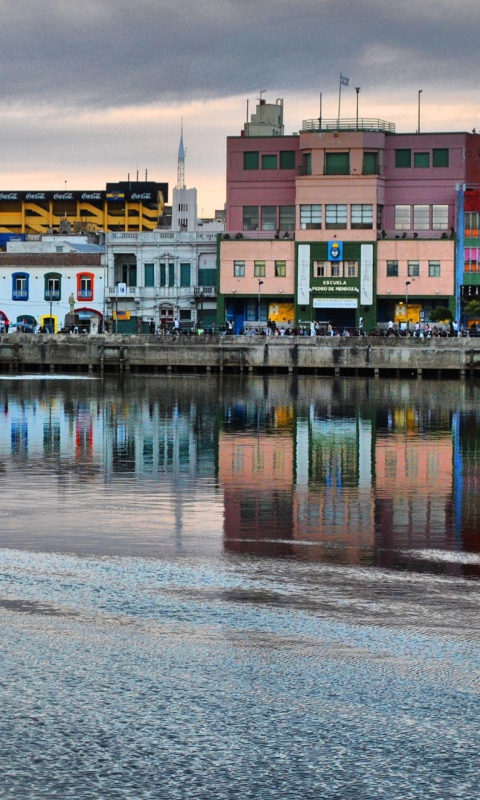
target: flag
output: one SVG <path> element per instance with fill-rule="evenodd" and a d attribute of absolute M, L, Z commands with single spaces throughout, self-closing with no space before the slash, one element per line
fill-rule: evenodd
<path fill-rule="evenodd" d="M 348 86 L 349 84 L 349 78 L 344 76 L 341 73 L 340 76 L 340 85 Z"/>

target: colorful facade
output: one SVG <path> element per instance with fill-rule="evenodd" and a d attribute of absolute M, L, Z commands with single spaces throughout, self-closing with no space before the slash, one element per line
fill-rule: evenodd
<path fill-rule="evenodd" d="M 0 191 L 0 234 L 45 234 L 59 228 L 62 221 L 68 219 L 75 231 L 148 231 L 157 228 L 168 198 L 168 184 L 149 181 L 126 181 L 115 183 L 107 183 L 105 190 L 67 191 Z"/>
<path fill-rule="evenodd" d="M 337 120 L 304 120 L 300 133 L 286 136 L 267 130 L 252 136 L 247 125 L 241 136 L 227 138 L 227 203 L 226 232 L 220 242 L 219 322 L 231 320 L 237 331 L 266 322 L 280 301 L 294 305 L 293 324 L 330 323 L 339 330 L 358 329 L 362 318 L 366 328 L 393 321 L 401 327 L 428 320 L 433 308 L 447 306 L 456 315 L 455 247 L 458 212 L 457 191 L 467 180 L 480 182 L 478 134 L 456 133 L 397 134 L 393 124 L 379 119 Z M 262 115 L 278 118 L 279 106 L 261 101 Z M 289 325 L 290 312 L 281 323 Z"/>

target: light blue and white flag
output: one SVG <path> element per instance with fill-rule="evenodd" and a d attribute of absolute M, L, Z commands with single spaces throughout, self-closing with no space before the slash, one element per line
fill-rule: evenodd
<path fill-rule="evenodd" d="M 349 78 L 344 76 L 341 73 L 340 76 L 340 85 L 347 86 L 349 85 Z"/>

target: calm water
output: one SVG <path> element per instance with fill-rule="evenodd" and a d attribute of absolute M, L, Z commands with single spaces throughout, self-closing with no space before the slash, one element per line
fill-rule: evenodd
<path fill-rule="evenodd" d="M 456 798 L 478 798 L 479 751 L 480 625 L 480 388 L 473 384 L 300 378 L 211 378 L 194 376 L 132 378 L 125 380 L 0 380 L 0 702 L 0 799 L 83 798 L 262 800 Z"/>

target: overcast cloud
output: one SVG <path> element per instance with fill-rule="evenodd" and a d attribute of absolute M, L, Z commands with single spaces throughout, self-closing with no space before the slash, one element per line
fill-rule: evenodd
<path fill-rule="evenodd" d="M 423 101 L 452 103 L 460 92 L 463 101 L 480 99 L 475 68 L 480 14 L 479 0 L 464 0 L 460 3 L 443 0 L 303 0 L 184 0 L 179 4 L 159 0 L 0 0 L 0 91 L 4 120 L 0 130 L 2 150 L 0 185 L 20 188 L 20 180 L 33 188 L 40 178 L 45 188 L 49 170 L 53 178 L 69 169 L 72 176 L 98 173 L 117 180 L 140 159 L 140 170 L 150 165 L 166 169 L 158 153 L 162 144 L 169 165 L 174 159 L 181 113 L 185 115 L 190 148 L 217 147 L 210 157 L 196 153 L 200 177 L 202 161 L 210 180 L 219 180 L 224 161 L 224 135 L 238 132 L 244 117 L 244 100 L 267 88 L 270 98 L 285 96 L 286 111 L 302 97 L 311 104 L 305 116 L 316 116 L 319 90 L 333 106 L 340 71 L 351 78 L 351 86 L 361 85 L 364 108 L 374 100 L 390 104 L 394 97 L 400 105 L 410 93 L 413 113 L 417 88 L 423 88 Z M 381 108 L 369 108 L 370 115 L 388 118 Z M 153 178 L 172 180 L 172 176 L 156 174 Z M 479 126 L 475 116 L 464 123 Z M 450 127 L 463 128 L 463 119 Z M 301 117 L 290 127 L 298 130 Z M 231 101 L 238 97 L 238 111 Z M 401 123 L 399 113 L 392 120 Z"/>

